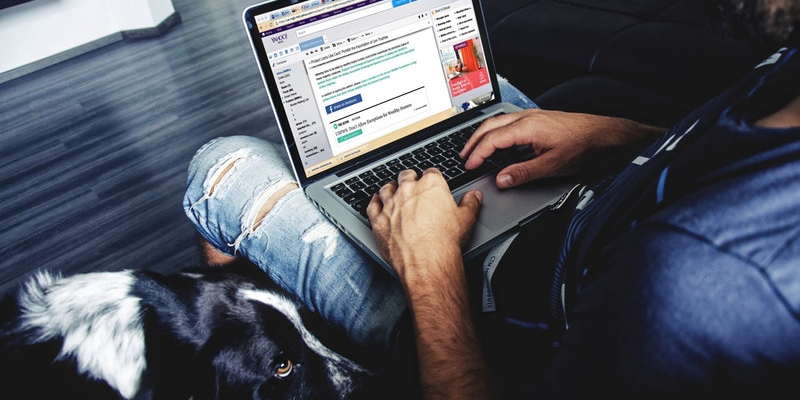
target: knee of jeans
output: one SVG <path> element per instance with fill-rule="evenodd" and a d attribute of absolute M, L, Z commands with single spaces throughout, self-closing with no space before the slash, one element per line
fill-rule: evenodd
<path fill-rule="evenodd" d="M 190 204 L 197 203 L 211 194 L 209 190 L 214 188 L 209 186 L 209 182 L 213 179 L 219 180 L 237 161 L 245 158 L 257 152 L 256 148 L 259 143 L 253 140 L 259 140 L 245 136 L 230 136 L 213 139 L 198 149 L 189 163 L 188 170 L 187 188 L 184 200 Z"/>
<path fill-rule="evenodd" d="M 224 157 L 226 153 L 230 153 L 234 149 L 240 149 L 246 147 L 245 137 L 241 136 L 229 136 L 225 137 L 220 137 L 213 139 L 206 143 L 197 150 L 191 160 L 188 168 L 190 176 L 198 172 L 204 171 L 216 164 L 218 160 Z"/>
<path fill-rule="evenodd" d="M 502 100 L 518 106 L 523 109 L 538 108 L 537 104 L 504 77 L 500 75 L 497 75 Z"/>
<path fill-rule="evenodd" d="M 203 233 L 205 225 L 215 226 L 239 224 L 241 231 L 237 240 L 226 245 L 236 248 L 241 240 L 255 232 L 264 218 L 280 199 L 290 192 L 299 188 L 297 182 L 279 168 L 273 169 L 270 149 L 257 140 L 252 141 L 245 137 L 218 138 L 203 146 L 192 161 L 184 202 L 185 211 Z M 213 204 L 209 203 L 212 199 L 216 199 Z M 226 223 L 218 219 L 227 219 Z M 209 229 L 215 232 L 219 229 Z"/>

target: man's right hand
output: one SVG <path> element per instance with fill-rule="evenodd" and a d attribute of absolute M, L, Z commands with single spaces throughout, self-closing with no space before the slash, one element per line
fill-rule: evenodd
<path fill-rule="evenodd" d="M 468 241 L 479 211 L 482 194 L 478 190 L 469 192 L 463 196 L 460 203 L 456 203 L 444 178 L 439 170 L 432 168 L 425 170 L 420 177 L 412 170 L 401 171 L 398 176 L 397 183 L 390 183 L 382 187 L 366 209 L 383 257 L 392 264 L 402 281 L 423 274 L 433 273 L 430 268 L 433 265 L 449 265 L 461 261 L 461 249 Z"/>
<path fill-rule="evenodd" d="M 527 161 L 507 166 L 497 174 L 496 185 L 501 188 L 510 188 L 537 179 L 568 175 L 578 172 L 596 154 L 605 149 L 633 143 L 662 134 L 665 129 L 649 126 L 626 119 L 587 114 L 532 109 L 502 115 L 490 118 L 476 130 L 466 144 L 460 155 L 466 159 L 466 169 L 473 169 L 479 166 L 498 149 L 521 145 L 532 146 L 537 156 Z"/>

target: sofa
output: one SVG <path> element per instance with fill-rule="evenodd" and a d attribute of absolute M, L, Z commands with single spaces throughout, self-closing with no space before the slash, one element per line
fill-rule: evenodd
<path fill-rule="evenodd" d="M 660 126 L 668 126 L 706 99 L 722 89 L 775 49 L 759 43 L 725 38 L 709 27 L 704 0 L 487 0 L 483 2 L 484 15 L 489 31 L 495 63 L 499 72 L 544 108 L 624 117 Z"/>

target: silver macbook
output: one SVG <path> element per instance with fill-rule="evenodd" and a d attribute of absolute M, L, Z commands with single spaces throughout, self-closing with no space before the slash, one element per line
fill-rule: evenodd
<path fill-rule="evenodd" d="M 472 131 L 489 116 L 518 111 L 516 106 L 501 101 L 496 76 L 479 0 L 275 0 L 248 7 L 242 17 L 296 177 L 307 197 L 352 240 L 393 273 L 378 251 L 365 211 L 369 199 L 385 183 L 396 178 L 400 170 L 412 168 L 421 171 L 432 166 L 439 168 L 448 180 L 456 200 L 469 189 L 480 188 L 485 196 L 473 237 L 464 255 L 468 259 L 513 233 L 555 201 L 573 185 L 566 181 L 542 181 L 509 190 L 499 190 L 493 181 L 499 166 L 533 155 L 524 148 L 508 149 L 478 171 L 466 171 L 457 154 Z"/>

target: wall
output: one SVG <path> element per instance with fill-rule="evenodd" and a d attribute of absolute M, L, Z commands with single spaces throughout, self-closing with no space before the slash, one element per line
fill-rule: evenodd
<path fill-rule="evenodd" d="M 122 39 L 124 32 L 153 28 L 176 14 L 171 0 L 36 0 L 31 2 L 0 10 L 0 79 L 0 83 L 36 69 L 42 68 L 60 61 Z"/>

